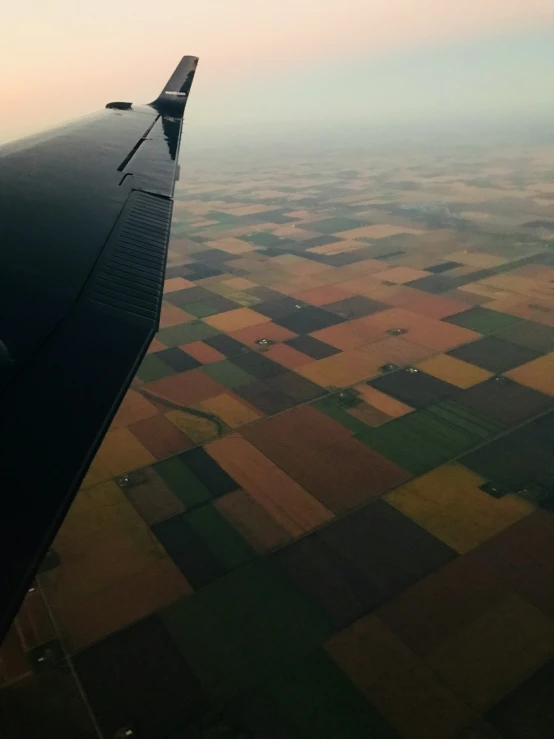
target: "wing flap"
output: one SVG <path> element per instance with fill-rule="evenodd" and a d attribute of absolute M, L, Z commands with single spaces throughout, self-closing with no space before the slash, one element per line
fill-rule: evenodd
<path fill-rule="evenodd" d="M 124 306 L 127 311 L 156 317 L 159 313 L 163 288 L 167 247 L 171 219 L 172 201 L 142 192 L 133 192 L 122 215 L 106 247 L 100 264 L 91 279 L 88 294 L 91 299 L 116 307 Z M 147 233 L 147 237 L 143 239 L 142 229 Z"/>

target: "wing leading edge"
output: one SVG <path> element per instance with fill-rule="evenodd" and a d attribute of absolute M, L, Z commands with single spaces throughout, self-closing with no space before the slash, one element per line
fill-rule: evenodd
<path fill-rule="evenodd" d="M 0 492 L 3 510 L 0 520 L 0 640 L 11 622 L 38 567 L 43 558 L 158 327 L 183 117 L 198 59 L 184 56 L 159 97 L 152 104 L 110 103 L 99 114 L 46 134 L 0 148 Z"/>

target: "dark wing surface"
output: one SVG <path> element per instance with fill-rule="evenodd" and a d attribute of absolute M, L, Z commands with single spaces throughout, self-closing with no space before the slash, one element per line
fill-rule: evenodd
<path fill-rule="evenodd" d="M 158 326 L 183 116 L 198 59 L 184 56 L 159 97 L 147 106 L 121 102 L 109 103 L 103 112 L 54 131 L 0 147 L 0 639 L 11 621 L 72 500 Z"/>

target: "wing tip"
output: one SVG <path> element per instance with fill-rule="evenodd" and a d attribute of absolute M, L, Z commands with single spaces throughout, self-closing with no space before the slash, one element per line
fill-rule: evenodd
<path fill-rule="evenodd" d="M 173 112 L 183 112 L 186 105 L 198 63 L 199 59 L 197 56 L 185 55 L 181 59 L 159 96 L 150 104 L 157 109 L 167 109 Z"/>

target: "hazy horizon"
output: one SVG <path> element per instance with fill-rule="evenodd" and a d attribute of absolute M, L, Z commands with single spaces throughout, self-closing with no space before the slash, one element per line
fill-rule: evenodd
<path fill-rule="evenodd" d="M 319 0 L 284 0 L 276 8 L 260 7 L 251 0 L 238 0 L 224 4 L 216 0 L 188 8 L 170 0 L 159 17 L 150 18 L 141 4 L 132 13 L 127 0 L 108 10 L 107 1 L 76 11 L 66 1 L 30 6 L 29 2 L 8 9 L 0 52 L 4 71 L 2 92 L 5 103 L 0 129 L 0 144 L 99 110 L 113 98 L 145 103 L 158 93 L 182 53 L 199 54 L 200 63 L 187 113 L 187 128 L 201 129 L 250 126 L 263 129 L 291 126 L 323 128 L 371 124 L 376 126 L 425 125 L 470 121 L 502 122 L 511 119 L 537 121 L 554 118 L 554 6 L 542 0 L 531 0 L 527 3 L 471 0 L 462 8 L 446 10 L 437 0 L 393 0 L 366 5 L 356 0 Z M 102 9 L 111 23 L 102 22 Z"/>

